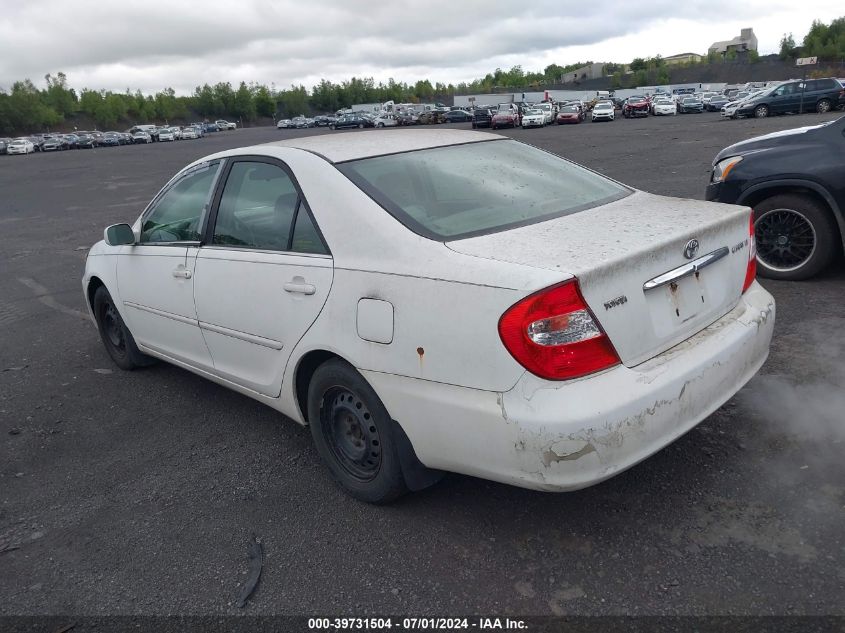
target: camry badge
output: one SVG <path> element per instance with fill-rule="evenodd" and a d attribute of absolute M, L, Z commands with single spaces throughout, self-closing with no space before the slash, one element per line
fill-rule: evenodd
<path fill-rule="evenodd" d="M 683 253 L 685 258 L 689 259 L 693 259 L 697 255 L 699 248 L 699 243 L 697 239 L 691 239 L 685 245 Z"/>

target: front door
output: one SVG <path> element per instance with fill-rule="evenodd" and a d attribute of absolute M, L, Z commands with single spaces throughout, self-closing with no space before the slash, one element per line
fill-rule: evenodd
<path fill-rule="evenodd" d="M 119 294 L 124 308 L 122 312 L 134 337 L 139 344 L 173 358 L 207 369 L 211 367 L 211 357 L 198 325 L 194 299 L 193 253 L 200 242 L 202 227 L 220 163 L 215 161 L 190 168 L 174 180 L 154 201 L 141 220 L 140 238 L 137 244 L 123 247 L 117 262 L 117 277 Z"/>
<path fill-rule="evenodd" d="M 318 316 L 327 298 L 333 278 L 333 262 L 308 208 L 288 171 L 280 162 L 258 158 L 236 160 L 229 167 L 221 197 L 209 226 L 204 246 L 199 249 L 195 267 L 195 299 L 199 324 L 211 353 L 215 374 L 264 395 L 275 397 L 280 394 L 286 364 L 294 347 Z"/>

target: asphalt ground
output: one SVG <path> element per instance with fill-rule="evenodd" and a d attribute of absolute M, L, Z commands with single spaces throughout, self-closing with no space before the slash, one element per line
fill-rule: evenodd
<path fill-rule="evenodd" d="M 110 223 L 132 221 L 168 178 L 192 159 L 226 148 L 327 131 L 260 128 L 213 134 L 203 140 L 25 156 L 0 156 L 0 615 L 43 614 L 560 614 L 845 614 L 845 412 L 845 272 L 842 265 L 812 282 L 763 282 L 779 302 L 773 352 L 761 375 L 696 429 L 633 469 L 598 486 L 569 494 L 538 493 L 458 475 L 385 508 L 352 501 L 332 482 L 312 446 L 309 431 L 249 399 L 167 364 L 127 374 L 111 364 L 85 311 L 80 281 L 87 249 Z M 629 184 L 654 193 L 703 198 L 711 158 L 725 145 L 758 134 L 836 118 L 816 115 L 727 122 L 714 113 L 501 132 L 554 151 Z M 234 605 L 249 568 L 247 546 L 253 533 L 263 543 L 265 558 L 261 583 L 244 611 Z"/>

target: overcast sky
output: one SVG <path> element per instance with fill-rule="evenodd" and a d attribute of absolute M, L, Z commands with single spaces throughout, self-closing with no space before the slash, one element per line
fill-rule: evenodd
<path fill-rule="evenodd" d="M 670 55 L 687 52 L 705 53 L 712 41 L 731 39 L 744 27 L 754 27 L 761 54 L 776 52 L 782 34 L 793 31 L 798 44 L 816 17 L 826 22 L 845 14 L 842 0 L 815 0 L 805 3 L 792 0 L 659 0 L 600 3 L 593 0 L 492 0 L 292 0 L 207 0 L 202 3 L 156 0 L 0 0 L 0 88 L 8 90 L 14 80 L 29 78 L 42 87 L 44 74 L 65 71 L 71 87 L 117 90 L 140 89 L 148 94 L 170 86 L 183 95 L 204 83 L 254 81 L 281 88 L 300 83 L 310 87 L 323 78 L 338 82 L 353 76 L 413 82 L 421 78 L 447 83 L 472 80 L 496 69 L 521 64 L 525 70 L 541 70 L 550 63 L 564 65 L 583 60 L 627 62 L 636 56 Z"/>

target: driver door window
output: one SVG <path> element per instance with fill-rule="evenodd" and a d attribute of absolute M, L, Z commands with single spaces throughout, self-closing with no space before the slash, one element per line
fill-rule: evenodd
<path fill-rule="evenodd" d="M 191 241 L 199 241 L 203 217 L 208 205 L 213 184 L 220 165 L 219 161 L 193 168 L 168 189 L 155 203 L 153 208 L 142 221 L 140 243 L 161 243 Z"/>

